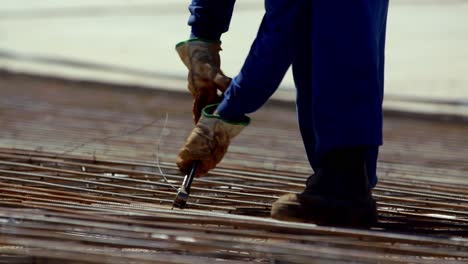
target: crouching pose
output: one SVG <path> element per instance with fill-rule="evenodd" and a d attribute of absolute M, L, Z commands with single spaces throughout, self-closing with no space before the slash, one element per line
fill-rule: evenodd
<path fill-rule="evenodd" d="M 203 176 L 221 161 L 231 141 L 251 120 L 245 115 L 259 109 L 277 89 L 287 70 L 291 65 L 297 92 L 297 113 L 300 130 L 310 164 L 315 173 L 308 178 L 304 191 L 299 194 L 288 194 L 279 198 L 272 206 L 271 215 L 275 219 L 311 222 L 324 225 L 369 226 L 375 223 L 377 218 L 376 204 L 370 190 L 377 183 L 376 166 L 379 147 L 382 143 L 382 109 L 384 74 L 384 49 L 388 0 L 266 0 L 263 20 L 240 73 L 231 80 L 223 74 L 220 68 L 221 35 L 228 30 L 235 0 L 193 0 L 189 7 L 190 13 L 191 38 L 178 44 L 176 48 L 182 60 L 189 70 L 189 89 L 194 97 L 193 112 L 196 125 L 178 156 L 177 163 L 181 172 L 187 173 L 195 161 L 199 162 L 198 175 Z M 217 89 L 224 93 L 222 100 L 217 97 Z"/>

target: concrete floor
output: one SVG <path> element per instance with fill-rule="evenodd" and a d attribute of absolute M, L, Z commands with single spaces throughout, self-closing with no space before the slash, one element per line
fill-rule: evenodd
<path fill-rule="evenodd" d="M 30 72 L 80 79 L 100 80 L 108 82 L 133 84 L 170 89 L 185 89 L 185 79 L 186 71 L 173 50 L 174 44 L 187 38 L 189 29 L 186 25 L 188 12 L 186 7 L 190 1 L 148 0 L 120 1 L 114 0 L 97 1 L 85 0 L 62 1 L 6 0 L 0 8 L 0 67 L 17 71 Z M 410 1 L 396 0 L 391 2 L 389 17 L 387 58 L 386 107 L 414 111 L 468 115 L 468 46 L 468 0 L 416 0 Z M 263 3 L 238 0 L 229 33 L 223 36 L 223 68 L 227 74 L 233 76 L 238 72 L 248 51 L 263 13 Z M 296 95 L 291 90 L 293 86 L 292 77 L 288 75 L 275 97 L 292 101 Z"/>

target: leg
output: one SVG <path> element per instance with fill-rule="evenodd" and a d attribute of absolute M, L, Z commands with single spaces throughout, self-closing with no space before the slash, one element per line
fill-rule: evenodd
<path fill-rule="evenodd" d="M 376 165 L 379 146 L 382 140 L 381 132 L 382 128 L 381 107 L 383 97 L 384 61 L 385 33 L 388 2 L 384 1 L 373 1 L 372 7 L 364 3 L 349 3 L 349 9 L 345 6 L 336 12 L 337 3 L 328 1 L 312 1 L 313 14 L 309 23 L 313 27 L 305 30 L 313 34 L 305 35 L 297 52 L 302 56 L 297 56 L 293 62 L 293 73 L 297 91 L 297 105 L 299 125 L 310 164 L 316 172 L 321 154 L 338 147 L 346 147 L 356 145 L 367 145 L 366 163 L 369 182 L 372 187 L 377 183 L 376 172 Z M 355 26 L 348 21 L 356 21 Z M 346 14 L 333 14 L 341 12 Z"/>
<path fill-rule="evenodd" d="M 316 137 L 316 158 L 332 149 L 363 145 L 368 146 L 367 157 L 367 167 L 370 185 L 376 185 L 376 165 L 378 150 L 378 146 L 382 144 L 382 111 L 383 89 L 384 54 L 386 16 L 388 7 L 388 0 L 380 0 L 372 1 L 362 0 L 352 1 L 341 0 L 337 1 L 312 1 L 312 56 L 313 96 L 312 100 Z"/>
<path fill-rule="evenodd" d="M 382 95 L 384 92 L 384 75 L 385 53 L 386 30 L 388 7 L 388 0 L 384 0 L 379 9 L 379 12 L 375 14 L 374 20 L 377 21 L 376 26 L 378 42 L 377 45 L 377 49 L 379 53 L 378 67 L 379 69 L 379 86 Z M 369 182 L 372 188 L 376 186 L 377 182 L 376 167 L 379 149 L 379 147 L 374 145 L 368 150 L 366 163 L 367 167 L 367 171 L 369 178 Z"/>
<path fill-rule="evenodd" d="M 304 16 L 308 11 L 302 7 L 308 2 L 303 0 L 293 1 L 270 0 L 266 2 L 266 12 L 262 22 L 257 36 L 252 46 L 248 56 L 240 72 L 232 81 L 224 96 L 223 100 L 218 108 L 218 113 L 225 118 L 235 120 L 247 113 L 253 112 L 263 105 L 278 87 L 288 68 L 291 64 L 296 54 L 297 47 L 302 40 L 303 34 L 302 29 L 305 23 Z"/>
<path fill-rule="evenodd" d="M 317 160 L 315 153 L 316 149 L 316 140 L 312 97 L 313 99 L 312 74 L 312 52 L 311 54 L 312 41 L 310 32 L 311 28 L 310 18 L 311 12 L 309 12 L 308 20 L 305 24 L 303 38 L 298 47 L 297 51 L 300 56 L 295 56 L 294 60 L 292 63 L 292 71 L 297 92 L 296 99 L 296 104 L 299 127 L 307 155 L 310 164 L 314 171 L 317 171 L 318 167 Z M 310 3 L 307 9 L 311 9 Z"/>
<path fill-rule="evenodd" d="M 377 218 L 376 204 L 369 187 L 376 182 L 375 172 L 378 148 L 382 140 L 382 131 L 383 63 L 383 40 L 387 6 L 388 2 L 384 0 L 370 4 L 366 0 L 329 2 L 317 0 L 312 2 L 310 45 L 298 51 L 305 56 L 295 58 L 293 65 L 293 71 L 298 92 L 297 100 L 299 123 L 310 162 L 316 173 L 308 179 L 305 190 L 300 194 L 291 194 L 282 196 L 273 204 L 271 213 L 273 218 L 297 221 L 310 221 L 318 224 L 331 225 L 372 226 Z M 311 46 L 311 53 L 306 52 Z"/>

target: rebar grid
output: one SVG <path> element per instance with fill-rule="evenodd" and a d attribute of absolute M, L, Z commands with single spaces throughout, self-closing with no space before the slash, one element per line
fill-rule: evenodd
<path fill-rule="evenodd" d="M 380 180 L 373 193 L 378 202 L 379 224 L 369 230 L 326 227 L 309 224 L 276 221 L 269 218 L 270 204 L 282 194 L 301 191 L 310 170 L 295 123 L 293 105 L 273 103 L 255 115 L 251 126 L 235 140 L 222 164 L 205 178 L 195 179 L 187 210 L 170 209 L 176 193 L 171 185 L 179 186 L 182 179 L 172 161 L 191 127 L 189 97 L 162 91 L 132 90 L 127 88 L 2 73 L 0 87 L 0 261 L 18 263 L 206 263 L 222 261 L 229 263 L 261 262 L 266 263 L 459 263 L 468 261 L 468 125 L 464 122 L 392 116 L 386 118 L 385 139 L 378 168 Z M 158 138 L 162 138 L 161 147 L 157 147 Z"/>
<path fill-rule="evenodd" d="M 302 188 L 301 177 L 295 178 L 288 172 L 286 176 L 277 171 L 273 174 L 268 174 L 220 169 L 214 171 L 205 179 L 196 179 L 189 202 L 190 210 L 170 209 L 175 193 L 158 172 L 154 172 L 154 165 L 109 160 L 105 161 L 74 158 L 52 158 L 53 154 L 9 150 L 3 148 L 0 152 L 0 198 L 1 240 L 4 245 L 0 252 L 21 255 L 21 249 L 41 249 L 72 258 L 76 253 L 92 251 L 86 260 L 98 263 L 105 257 L 123 256 L 121 260 L 150 261 L 154 258 L 163 263 L 194 263 L 217 259 L 266 262 L 286 260 L 293 263 L 301 263 L 311 257 L 326 261 L 341 260 L 362 262 L 433 263 L 437 261 L 457 261 L 468 260 L 468 187 L 462 185 L 454 186 L 449 193 L 442 191 L 448 186 L 412 179 L 410 185 L 419 187 L 408 190 L 406 178 L 396 175 L 385 177 L 375 192 L 379 206 L 380 224 L 370 230 L 340 229 L 304 224 L 290 223 L 271 220 L 268 216 L 270 205 L 285 189 L 298 191 Z M 163 164 L 168 178 L 176 184 L 181 183 L 182 177 L 176 174 L 174 166 Z M 13 245 L 19 248 L 11 249 Z"/>

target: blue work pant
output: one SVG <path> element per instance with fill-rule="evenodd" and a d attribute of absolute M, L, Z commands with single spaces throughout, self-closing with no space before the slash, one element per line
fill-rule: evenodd
<path fill-rule="evenodd" d="M 264 17 L 247 58 L 239 74 L 234 77 L 218 109 L 218 113 L 223 117 L 229 119 L 237 119 L 260 108 L 277 89 L 287 70 L 291 65 L 297 92 L 297 111 L 300 129 L 309 161 L 314 171 L 319 167 L 323 154 L 333 149 L 356 146 L 367 146 L 368 152 L 366 162 L 371 185 L 376 185 L 376 165 L 379 146 L 382 144 L 382 108 L 384 77 L 384 57 L 386 22 L 388 6 L 388 0 L 266 0 Z M 228 28 L 235 0 L 193 0 L 190 9 L 192 15 L 189 20 L 194 36 L 211 39 L 218 39 Z"/>

